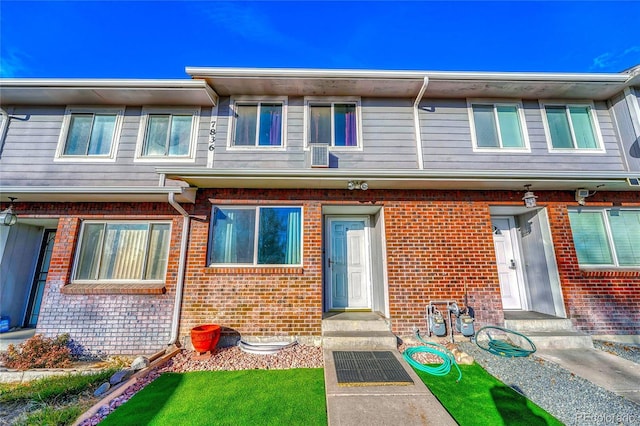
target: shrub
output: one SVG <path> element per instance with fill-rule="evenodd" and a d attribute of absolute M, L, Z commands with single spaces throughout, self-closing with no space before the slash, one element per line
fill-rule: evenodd
<path fill-rule="evenodd" d="M 70 367 L 74 358 L 69 344 L 71 341 L 68 334 L 62 334 L 54 338 L 48 338 L 41 335 L 36 335 L 22 343 L 17 347 L 14 345 L 9 345 L 6 353 L 0 356 L 6 367 L 22 370 L 33 368 L 61 368 Z"/>

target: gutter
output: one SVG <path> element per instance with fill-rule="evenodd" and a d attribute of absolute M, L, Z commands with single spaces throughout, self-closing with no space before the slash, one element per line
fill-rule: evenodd
<path fill-rule="evenodd" d="M 10 119 L 12 118 L 10 114 L 13 112 L 13 107 L 7 112 L 4 108 L 0 108 L 0 114 L 2 117 L 2 122 L 0 130 L 0 157 L 1 157 L 5 143 L 5 139 L 9 124 Z"/>
<path fill-rule="evenodd" d="M 416 145 L 418 161 L 418 167 L 420 170 L 424 169 L 424 163 L 422 147 L 421 131 L 420 126 L 419 109 L 419 105 L 422 98 L 425 92 L 429 82 L 429 76 L 424 76 L 423 84 L 418 94 L 414 103 L 414 121 L 416 140 Z"/>
<path fill-rule="evenodd" d="M 174 302 L 173 316 L 171 326 L 171 335 L 167 347 L 175 344 L 178 339 L 179 329 L 179 323 L 183 294 L 186 266 L 186 258 L 190 225 L 190 216 L 184 209 L 175 199 L 175 193 L 169 193 L 168 197 L 168 201 L 171 206 L 183 216 L 183 222 L 177 278 L 175 299 Z"/>

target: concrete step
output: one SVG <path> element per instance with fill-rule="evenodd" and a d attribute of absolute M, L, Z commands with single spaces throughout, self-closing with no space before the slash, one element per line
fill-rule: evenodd
<path fill-rule="evenodd" d="M 370 331 L 389 332 L 391 329 L 390 321 L 378 314 L 370 312 L 344 312 L 329 316 L 322 320 L 322 329 L 323 335 L 325 332 L 350 331 L 358 332 L 363 331 Z"/>
<path fill-rule="evenodd" d="M 397 349 L 397 339 L 394 334 L 388 331 L 327 331 L 323 333 L 323 348 L 327 350 L 393 350 Z"/>
<path fill-rule="evenodd" d="M 593 349 L 593 343 L 590 335 L 577 331 L 565 330 L 558 330 L 556 331 L 531 331 L 522 333 L 534 343 L 538 349 L 577 349 L 581 348 L 588 349 Z"/>
<path fill-rule="evenodd" d="M 534 331 L 537 332 L 564 331 L 574 331 L 572 323 L 570 319 L 557 318 L 547 319 L 506 319 L 505 317 L 504 324 L 505 328 L 523 333 Z"/>

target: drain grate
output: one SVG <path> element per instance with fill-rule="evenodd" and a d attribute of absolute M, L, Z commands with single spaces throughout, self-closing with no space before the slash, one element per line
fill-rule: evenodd
<path fill-rule="evenodd" d="M 362 386 L 385 385 L 408 385 L 413 384 L 413 381 L 391 351 L 333 351 L 333 355 L 336 371 L 338 384 L 341 386 Z"/>

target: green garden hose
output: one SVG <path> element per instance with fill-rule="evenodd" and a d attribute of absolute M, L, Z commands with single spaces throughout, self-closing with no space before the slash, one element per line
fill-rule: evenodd
<path fill-rule="evenodd" d="M 413 368 L 426 373 L 437 376 L 446 376 L 451 370 L 452 364 L 458 370 L 458 376 L 457 383 L 462 379 L 462 374 L 460 369 L 456 362 L 453 354 L 445 347 L 436 343 L 424 341 L 416 330 L 415 336 L 427 346 L 408 347 L 403 353 L 404 358 Z M 443 361 L 440 365 L 434 366 L 425 365 L 413 359 L 413 355 L 417 353 L 428 353 L 436 356 L 442 359 Z"/>
<path fill-rule="evenodd" d="M 506 357 L 525 357 L 535 352 L 536 348 L 533 342 L 529 338 L 522 334 L 515 331 L 496 326 L 485 326 L 479 330 L 476 334 L 475 342 L 478 347 L 495 355 Z M 530 347 L 532 349 L 525 349 L 505 340 L 495 339 L 492 338 L 488 331 L 491 329 L 499 330 L 505 333 L 516 335 L 524 339 Z M 480 335 L 483 330 L 489 338 L 487 346 L 482 346 L 479 342 L 478 336 Z"/>

